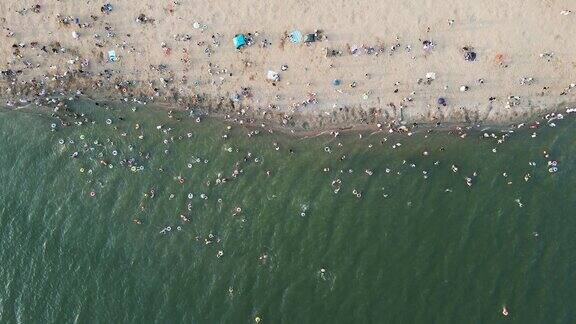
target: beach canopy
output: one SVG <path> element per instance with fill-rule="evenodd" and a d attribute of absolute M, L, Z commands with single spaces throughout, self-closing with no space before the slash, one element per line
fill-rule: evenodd
<path fill-rule="evenodd" d="M 312 33 L 310 34 L 306 34 L 304 40 L 305 43 L 309 43 L 317 41 L 316 40 L 316 35 Z"/>
<path fill-rule="evenodd" d="M 233 42 L 236 49 L 238 49 L 242 47 L 243 46 L 247 45 L 245 35 L 241 34 L 237 34 L 233 39 Z"/>
<path fill-rule="evenodd" d="M 302 35 L 300 31 L 296 30 L 295 30 L 291 32 L 289 36 L 292 43 L 300 43 L 302 40 Z"/>
<path fill-rule="evenodd" d="M 117 61 L 117 57 L 115 52 L 114 50 L 110 50 L 109 52 L 108 50 L 108 57 L 110 62 L 114 62 Z"/>

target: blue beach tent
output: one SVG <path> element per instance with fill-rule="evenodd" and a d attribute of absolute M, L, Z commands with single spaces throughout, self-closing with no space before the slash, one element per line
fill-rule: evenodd
<path fill-rule="evenodd" d="M 114 50 L 111 50 L 109 51 L 108 52 L 109 61 L 111 62 L 113 62 L 117 61 L 117 59 L 116 52 Z"/>
<path fill-rule="evenodd" d="M 242 47 L 243 46 L 247 45 L 246 39 L 244 35 L 242 34 L 238 34 L 233 38 L 233 42 L 236 49 L 238 49 Z"/>
<path fill-rule="evenodd" d="M 292 43 L 300 43 L 302 40 L 302 35 L 300 31 L 296 30 L 294 30 L 289 36 Z"/>

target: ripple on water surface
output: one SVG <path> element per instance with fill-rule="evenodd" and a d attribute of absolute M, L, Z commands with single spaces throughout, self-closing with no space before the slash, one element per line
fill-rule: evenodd
<path fill-rule="evenodd" d="M 473 131 L 464 139 L 449 134 L 420 132 L 411 137 L 381 133 L 358 135 L 299 137 L 262 133 L 249 137 L 251 131 L 210 119 L 199 123 L 179 111 L 170 119 L 165 112 L 141 106 L 134 112 L 131 105 L 114 105 L 107 109 L 83 101 L 71 105 L 96 123 L 50 131 L 51 118 L 46 114 L 26 110 L 0 112 L 0 180 L 4 181 L 0 196 L 0 283 L 0 321 L 45 322 L 91 321 L 114 322 L 252 322 L 258 316 L 265 322 L 493 322 L 503 319 L 501 309 L 506 306 L 512 319 L 519 322 L 573 322 L 575 242 L 573 238 L 575 201 L 575 122 L 571 117 L 557 122 L 558 127 L 533 130 L 518 130 L 500 144 Z M 549 173 L 548 161 L 557 160 L 557 173 Z M 489 131 L 501 137 L 502 131 Z"/>

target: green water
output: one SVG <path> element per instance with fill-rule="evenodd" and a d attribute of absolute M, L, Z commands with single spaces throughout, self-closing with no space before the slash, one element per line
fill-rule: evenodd
<path fill-rule="evenodd" d="M 140 107 L 134 113 L 127 104 L 107 110 L 86 102 L 72 106 L 98 123 L 50 130 L 53 119 L 46 114 L 25 110 L 0 112 L 0 283 L 0 323 L 65 323 L 69 322 L 254 323 L 257 316 L 265 323 L 492 323 L 508 321 L 519 323 L 574 323 L 576 306 L 576 175 L 576 121 L 570 117 L 558 122 L 559 127 L 538 129 L 536 139 L 531 137 L 532 130 L 517 131 L 501 145 L 474 132 L 464 139 L 445 133 L 406 135 L 373 134 L 304 138 L 265 133 L 248 137 L 248 130 L 209 120 L 198 123 L 182 114 L 168 119 L 166 112 Z M 139 171 L 120 165 L 120 160 L 135 157 Z M 558 160 L 558 173 L 548 172 L 547 160 Z M 218 172 L 230 180 L 217 185 Z M 340 191 L 334 194 L 335 179 L 341 179 Z M 511 312 L 507 318 L 500 314 L 504 305 Z M 230 177 L 235 168 L 242 171 L 236 178 Z M 156 125 L 173 128 L 166 134 Z M 466 185 L 465 177 L 472 177 L 473 186 Z M 145 196 L 154 188 L 156 197 Z M 99 163 L 105 159 L 113 168 Z"/>

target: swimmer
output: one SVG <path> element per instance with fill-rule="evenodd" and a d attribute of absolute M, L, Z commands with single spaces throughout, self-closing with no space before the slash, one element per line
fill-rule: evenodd
<path fill-rule="evenodd" d="M 320 277 L 324 280 L 326 280 L 325 276 L 326 272 L 327 271 L 323 268 L 321 268 L 319 272 Z"/>

